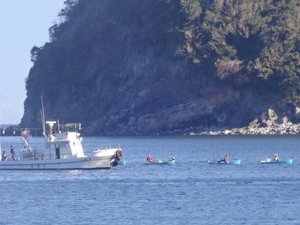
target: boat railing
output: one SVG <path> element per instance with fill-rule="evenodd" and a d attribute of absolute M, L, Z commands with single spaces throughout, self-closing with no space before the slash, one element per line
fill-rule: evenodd
<path fill-rule="evenodd" d="M 29 152 L 25 151 L 23 152 L 16 157 L 16 160 L 41 160 L 58 159 L 65 159 L 75 157 L 71 154 L 73 153 L 67 153 L 61 154 L 58 156 L 55 154 L 48 154 L 36 152 Z"/>
<path fill-rule="evenodd" d="M 120 145 L 113 146 L 109 145 L 103 145 L 99 147 L 96 149 L 96 151 L 106 150 L 114 149 L 118 150 L 122 150 L 121 149 Z M 90 153 L 95 152 L 95 150 L 95 149 L 91 150 L 88 150 L 87 153 Z"/>

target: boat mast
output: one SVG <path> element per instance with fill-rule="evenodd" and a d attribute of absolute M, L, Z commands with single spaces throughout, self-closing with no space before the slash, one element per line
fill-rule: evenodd
<path fill-rule="evenodd" d="M 2 139 L 1 141 L 2 135 L 2 130 L 0 130 L 0 161 L 2 161 Z M 3 131 L 4 131 L 4 130 L 3 129 Z"/>
<path fill-rule="evenodd" d="M 43 132 L 43 136 L 47 139 L 46 131 L 46 127 L 45 114 L 43 99 L 43 96 L 41 96 L 41 108 L 42 106 L 41 113 L 42 126 Z"/>

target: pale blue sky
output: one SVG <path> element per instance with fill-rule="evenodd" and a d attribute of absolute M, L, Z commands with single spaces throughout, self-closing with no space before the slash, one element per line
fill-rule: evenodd
<path fill-rule="evenodd" d="M 25 84 L 25 80 L 32 65 L 30 58 L 30 51 L 33 46 L 42 46 L 44 43 L 49 41 L 48 28 L 54 24 L 58 19 L 57 15 L 63 7 L 64 0 L 0 0 L 0 74 L 0 88 L 1 92 L 0 103 L 0 124 L 4 124 L 19 123 L 23 114 L 23 103 L 26 97 Z"/>

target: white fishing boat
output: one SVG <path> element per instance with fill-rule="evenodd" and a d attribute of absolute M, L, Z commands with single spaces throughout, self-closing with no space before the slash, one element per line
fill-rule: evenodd
<path fill-rule="evenodd" d="M 8 156 L 4 155 L 1 151 L 0 158 L 1 159 L 0 166 L 0 170 L 73 170 L 96 169 L 108 169 L 118 164 L 118 163 L 122 158 L 122 150 L 119 146 L 112 148 L 97 149 L 87 154 L 85 154 L 82 144 L 82 138 L 79 132 L 71 128 L 80 128 L 81 124 L 73 124 L 59 125 L 58 122 L 53 121 L 49 121 L 44 124 L 47 124 L 49 129 L 47 131 L 43 125 L 46 144 L 45 149 L 38 149 L 30 145 L 28 138 L 28 130 L 24 130 L 22 133 L 22 137 L 24 142 L 24 149 Z"/>

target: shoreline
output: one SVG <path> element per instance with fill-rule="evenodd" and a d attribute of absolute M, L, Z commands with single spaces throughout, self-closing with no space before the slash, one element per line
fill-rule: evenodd
<path fill-rule="evenodd" d="M 290 122 L 286 122 L 288 123 L 275 124 L 271 124 L 270 126 L 263 127 L 255 126 L 251 126 L 239 128 L 226 129 L 218 130 L 211 130 L 196 132 L 190 132 L 189 135 L 206 135 L 210 136 L 221 135 L 225 135 L 223 136 L 229 135 L 244 136 L 242 135 L 249 136 L 262 136 L 267 135 L 265 136 L 276 135 L 299 135 L 300 133 L 300 123 L 294 124 Z"/>

